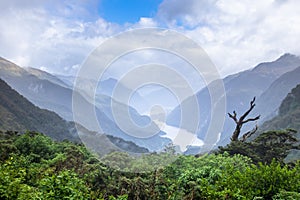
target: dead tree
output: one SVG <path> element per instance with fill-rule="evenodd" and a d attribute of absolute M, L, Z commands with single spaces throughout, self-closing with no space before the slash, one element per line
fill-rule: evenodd
<path fill-rule="evenodd" d="M 252 130 L 247 132 L 244 134 L 243 135 L 241 139 L 240 140 L 241 142 L 245 142 L 247 138 L 248 138 L 257 131 L 258 127 L 257 124 Z"/>
<path fill-rule="evenodd" d="M 244 124 L 251 121 L 255 121 L 259 119 L 260 117 L 260 115 L 259 115 L 254 118 L 250 118 L 246 119 L 246 118 L 253 109 L 255 106 L 255 96 L 252 101 L 250 103 L 250 107 L 238 120 L 236 111 L 233 111 L 233 114 L 229 113 L 228 112 L 229 117 L 233 119 L 236 124 L 236 127 L 232 135 L 231 140 L 232 141 L 238 141 L 239 136 L 241 131 L 241 129 L 243 125 Z M 243 135 L 243 138 L 241 139 L 242 143 L 244 141 L 254 133 L 257 129 L 257 127 Z"/>

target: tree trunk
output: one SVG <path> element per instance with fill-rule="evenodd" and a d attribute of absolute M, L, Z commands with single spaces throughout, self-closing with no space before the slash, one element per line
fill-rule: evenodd
<path fill-rule="evenodd" d="M 244 126 L 242 125 L 251 121 L 255 121 L 259 119 L 260 117 L 260 115 L 256 116 L 255 118 L 251 118 L 245 119 L 253 109 L 255 106 L 254 101 L 255 103 L 255 96 L 252 101 L 250 103 L 250 108 L 238 119 L 237 120 L 237 115 L 236 111 L 233 111 L 233 114 L 229 113 L 228 112 L 229 117 L 233 119 L 236 124 L 236 127 L 232 135 L 231 140 L 232 141 L 238 141 L 242 126 Z M 243 142 L 254 133 L 250 131 L 251 132 L 246 133 L 241 141 Z M 257 127 L 256 128 L 257 130 Z"/>

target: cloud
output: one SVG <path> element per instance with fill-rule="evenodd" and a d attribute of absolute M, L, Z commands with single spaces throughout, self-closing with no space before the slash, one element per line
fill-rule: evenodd
<path fill-rule="evenodd" d="M 183 25 L 189 27 L 194 27 L 199 24 L 207 23 L 209 20 L 211 14 L 215 12 L 215 8 L 214 4 L 218 1 L 214 0 L 205 0 L 207 1 L 191 0 L 182 1 L 178 0 L 164 0 L 159 7 L 158 14 L 157 14 L 159 18 L 160 19 L 165 22 L 172 25 L 177 25 L 175 24 Z"/>
<path fill-rule="evenodd" d="M 119 31 L 121 27 L 116 24 L 109 23 L 100 18 L 90 21 L 90 17 L 85 18 L 89 10 L 86 7 L 90 6 L 90 0 L 86 1 L 75 1 L 78 3 L 70 5 L 69 1 L 52 1 L 51 6 L 49 1 L 24 1 L 20 4 L 16 3 L 17 1 L 13 0 L 0 3 L 1 7 L 3 6 L 7 8 L 5 12 L 1 13 L 0 24 L 1 31 L 0 34 L 0 43 L 2 47 L 0 50 L 0 55 L 15 62 L 21 66 L 30 66 L 45 69 L 50 72 L 61 73 L 75 73 L 78 68 L 71 67 L 81 64 L 87 55 L 107 37 L 112 35 Z M 81 18 L 76 17 L 81 15 Z"/>
<path fill-rule="evenodd" d="M 155 26 L 172 28 L 188 36 L 200 44 L 209 55 L 223 76 L 243 70 L 263 61 L 273 60 L 285 52 L 300 54 L 299 42 L 300 28 L 300 6 L 298 0 L 247 0 L 243 1 L 231 0 L 208 0 L 204 1 L 194 0 L 165 0 L 160 4 L 157 14 L 152 18 L 140 18 L 139 22 L 122 25 L 109 22 L 101 18 L 97 12 L 98 1 L 92 0 L 69 1 L 65 0 L 26 0 L 22 1 L 12 0 L 8 1 L 0 1 L 0 5 L 2 9 L 0 21 L 0 42 L 1 46 L 0 55 L 22 66 L 30 66 L 45 69 L 50 72 L 69 74 L 76 73 L 79 65 L 83 62 L 89 53 L 106 39 L 125 30 L 134 28 L 151 27 Z"/>
<path fill-rule="evenodd" d="M 158 23 L 153 19 L 151 18 L 141 17 L 137 24 L 134 25 L 134 27 L 138 28 L 153 27 L 158 27 Z"/>
<path fill-rule="evenodd" d="M 1 31 L 0 34 L 0 43 L 2 47 L 0 51 L 1 56 L 10 60 L 21 66 L 29 66 L 43 69 L 49 72 L 64 74 L 76 74 L 79 68 L 73 66 L 80 66 L 93 49 L 100 45 L 102 41 L 123 31 L 131 28 L 154 27 L 158 25 L 153 18 L 146 18 L 142 17 L 137 23 L 133 24 L 128 23 L 124 25 L 120 25 L 106 21 L 97 14 L 97 0 L 81 0 L 77 1 L 57 0 L 52 1 L 48 0 L 24 1 L 10 0 L 12 1 L 1 1 L 0 6 L 6 9 L 1 13 L 0 24 Z"/>
<path fill-rule="evenodd" d="M 167 26 L 180 31 L 198 42 L 206 51 L 215 63 L 223 75 L 237 72 L 253 66 L 259 62 L 271 60 L 286 52 L 300 54 L 299 42 L 300 26 L 300 6 L 299 1 L 293 0 L 289 0 L 283 1 L 279 0 L 275 1 L 271 0 L 262 1 L 256 0 L 252 1 L 248 0 L 243 1 L 229 0 L 210 0 L 204 1 L 190 0 L 186 1 L 174 0 L 165 0 L 160 6 L 157 18 L 164 22 Z"/>

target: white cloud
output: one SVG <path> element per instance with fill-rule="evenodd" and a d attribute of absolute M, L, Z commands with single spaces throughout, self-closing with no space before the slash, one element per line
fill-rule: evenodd
<path fill-rule="evenodd" d="M 78 70 L 78 66 L 84 61 L 87 55 L 105 39 L 127 29 L 158 26 L 167 27 L 180 31 L 198 42 L 210 56 L 222 74 L 225 75 L 249 68 L 260 62 L 274 59 L 286 52 L 300 54 L 299 42 L 300 28 L 300 3 L 296 0 L 247 0 L 243 1 L 233 0 L 208 0 L 204 1 L 194 0 L 164 0 L 160 6 L 157 15 L 153 18 L 142 18 L 134 24 L 119 25 L 111 23 L 99 17 L 96 10 L 98 1 L 92 0 L 69 1 L 65 0 L 41 0 L 25 1 L 11 0 L 9 1 L 0 1 L 0 8 L 7 8 L 1 11 L 0 26 L 0 56 L 11 60 L 22 66 L 42 67 L 56 73 L 74 73 Z"/>
<path fill-rule="evenodd" d="M 48 71 L 59 73 L 74 73 L 78 68 L 71 67 L 81 64 L 87 55 L 107 37 L 112 35 L 119 31 L 122 27 L 118 25 L 110 23 L 100 18 L 91 21 L 68 17 L 77 13 L 81 16 L 88 11 L 81 5 L 85 5 L 92 1 L 80 1 L 71 7 L 66 0 L 62 3 L 59 1 L 53 1 L 52 10 L 46 10 L 50 1 L 42 1 L 39 3 L 35 2 L 25 1 L 20 5 L 13 0 L 9 3 L 5 3 L 1 2 L 0 5 L 8 8 L 1 14 L 0 23 L 0 45 L 1 43 L 0 55 L 22 66 L 30 66 L 38 68 L 42 67 Z M 70 13 L 62 9 L 69 9 Z"/>
<path fill-rule="evenodd" d="M 176 0 L 164 0 L 161 4 L 159 8 L 158 14 L 158 18 L 166 22 L 170 25 L 182 24 L 182 25 L 190 27 L 195 27 L 196 25 L 203 24 L 210 22 L 211 22 L 211 14 L 215 13 L 216 7 L 214 6 L 217 0 L 208 0 L 204 1 L 194 0 L 188 0 L 184 1 Z"/>
<path fill-rule="evenodd" d="M 140 28 L 155 27 L 159 26 L 158 25 L 157 22 L 152 19 L 153 18 L 148 18 L 142 17 L 142 19 L 141 17 L 139 21 L 135 26 L 135 27 Z"/>
<path fill-rule="evenodd" d="M 231 0 L 212 0 L 204 1 L 190 0 L 186 1 L 174 0 L 165 0 L 161 5 L 158 14 L 158 18 L 163 20 L 168 26 L 178 30 L 195 40 L 204 48 L 215 63 L 223 75 L 236 72 L 251 67 L 260 62 L 276 59 L 280 54 L 288 52 L 298 54 L 300 54 L 299 40 L 300 30 L 300 2 L 295 0 L 278 1 L 270 0 L 263 1 L 255 0 L 247 0 L 243 1 Z"/>

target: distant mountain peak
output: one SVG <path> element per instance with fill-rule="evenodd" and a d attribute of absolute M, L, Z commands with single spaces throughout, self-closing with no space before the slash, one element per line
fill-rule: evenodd
<path fill-rule="evenodd" d="M 284 54 L 278 58 L 275 62 L 278 61 L 276 62 L 281 61 L 287 61 L 291 62 L 291 61 L 295 60 L 299 61 L 300 59 L 299 57 L 293 54 L 289 53 L 286 53 Z"/>
<path fill-rule="evenodd" d="M 68 85 L 60 79 L 48 72 L 44 71 L 43 70 L 31 67 L 27 67 L 25 68 L 24 68 L 28 73 L 33 75 L 39 78 L 39 79 L 46 80 L 52 83 L 59 85 L 63 87 L 68 87 Z"/>
<path fill-rule="evenodd" d="M 5 59 L 5 58 L 0 57 L 0 70 L 1 74 L 0 75 L 3 76 L 7 74 L 13 74 L 17 76 L 20 76 L 26 74 L 26 70 L 25 70 L 21 67 L 18 66 L 10 61 Z"/>
<path fill-rule="evenodd" d="M 297 56 L 289 53 L 285 53 L 277 59 L 273 61 L 269 62 L 265 62 L 261 63 L 254 68 L 253 69 L 252 71 L 258 73 L 262 73 L 269 76 L 273 76 L 278 78 L 278 77 L 287 72 L 293 70 L 299 66 L 300 66 L 300 57 Z"/>
<path fill-rule="evenodd" d="M 113 85 L 113 86 L 117 84 L 118 81 L 115 79 L 111 77 L 108 78 L 100 82 L 103 84 L 109 84 Z"/>
<path fill-rule="evenodd" d="M 114 78 L 110 77 L 104 80 L 103 81 L 103 82 L 108 81 L 116 82 L 117 80 Z"/>
<path fill-rule="evenodd" d="M 32 67 L 28 66 L 30 67 L 26 67 L 24 68 L 28 71 L 32 71 L 38 73 L 36 72 L 45 73 L 49 74 L 49 73 L 40 69 Z"/>

